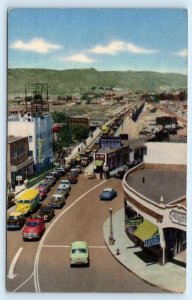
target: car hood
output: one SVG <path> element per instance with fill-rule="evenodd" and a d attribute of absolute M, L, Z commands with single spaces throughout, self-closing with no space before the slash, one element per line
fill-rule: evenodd
<path fill-rule="evenodd" d="M 38 227 L 25 227 L 23 231 L 23 233 L 27 234 L 32 233 L 39 233 L 40 232 L 40 228 Z"/>
<path fill-rule="evenodd" d="M 18 211 L 22 213 L 25 213 L 29 211 L 30 209 L 30 205 L 26 204 L 17 204 L 16 208 L 17 210 Z"/>

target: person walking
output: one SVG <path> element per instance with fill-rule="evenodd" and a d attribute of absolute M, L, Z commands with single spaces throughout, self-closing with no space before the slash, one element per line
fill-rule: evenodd
<path fill-rule="evenodd" d="M 15 182 L 12 182 L 12 187 L 11 185 L 12 189 L 12 192 L 15 192 L 15 185 L 16 187 Z"/>

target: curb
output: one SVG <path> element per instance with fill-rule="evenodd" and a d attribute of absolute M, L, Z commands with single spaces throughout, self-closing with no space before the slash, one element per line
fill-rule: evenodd
<path fill-rule="evenodd" d="M 109 251 L 114 258 L 125 268 L 142 280 L 152 286 L 157 287 L 163 290 L 163 292 L 182 294 L 185 294 L 186 290 L 186 286 L 185 289 L 181 291 L 177 290 L 170 289 L 161 285 L 160 283 L 158 284 L 152 282 L 141 275 L 141 274 L 134 270 L 134 268 L 130 268 L 128 265 L 124 264 L 122 260 L 120 258 L 118 254 L 117 256 L 114 252 L 115 248 L 113 249 L 109 244 L 105 234 L 105 228 L 107 227 L 106 224 L 109 223 L 110 218 L 108 218 L 104 221 L 103 226 L 103 235 L 105 243 Z M 118 247 L 117 245 L 116 247 Z"/>

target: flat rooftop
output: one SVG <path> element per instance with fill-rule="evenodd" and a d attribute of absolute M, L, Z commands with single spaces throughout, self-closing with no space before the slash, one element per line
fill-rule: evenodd
<path fill-rule="evenodd" d="M 159 204 L 162 195 L 164 199 L 164 205 L 169 204 L 179 198 L 186 195 L 186 171 L 169 171 L 165 170 L 143 169 L 145 170 L 140 170 L 133 173 L 128 176 L 127 181 L 130 187 L 134 189 L 139 193 L 151 200 Z M 144 182 L 142 181 L 144 177 Z"/>

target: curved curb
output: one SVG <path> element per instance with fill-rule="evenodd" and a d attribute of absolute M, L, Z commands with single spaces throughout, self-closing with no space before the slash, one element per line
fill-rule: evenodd
<path fill-rule="evenodd" d="M 135 275 L 145 282 L 152 286 L 160 288 L 165 292 L 173 293 L 184 294 L 184 292 L 172 290 L 156 284 L 148 280 L 142 276 L 137 272 L 130 268 L 122 262 L 119 258 L 119 256 L 114 254 L 112 250 L 111 248 L 110 250 L 110 245 L 108 243 L 104 233 L 104 228 L 107 223 L 109 223 L 109 218 L 107 218 L 103 224 L 103 235 L 105 243 L 109 251 L 116 260 L 125 268 L 133 274 Z"/>

